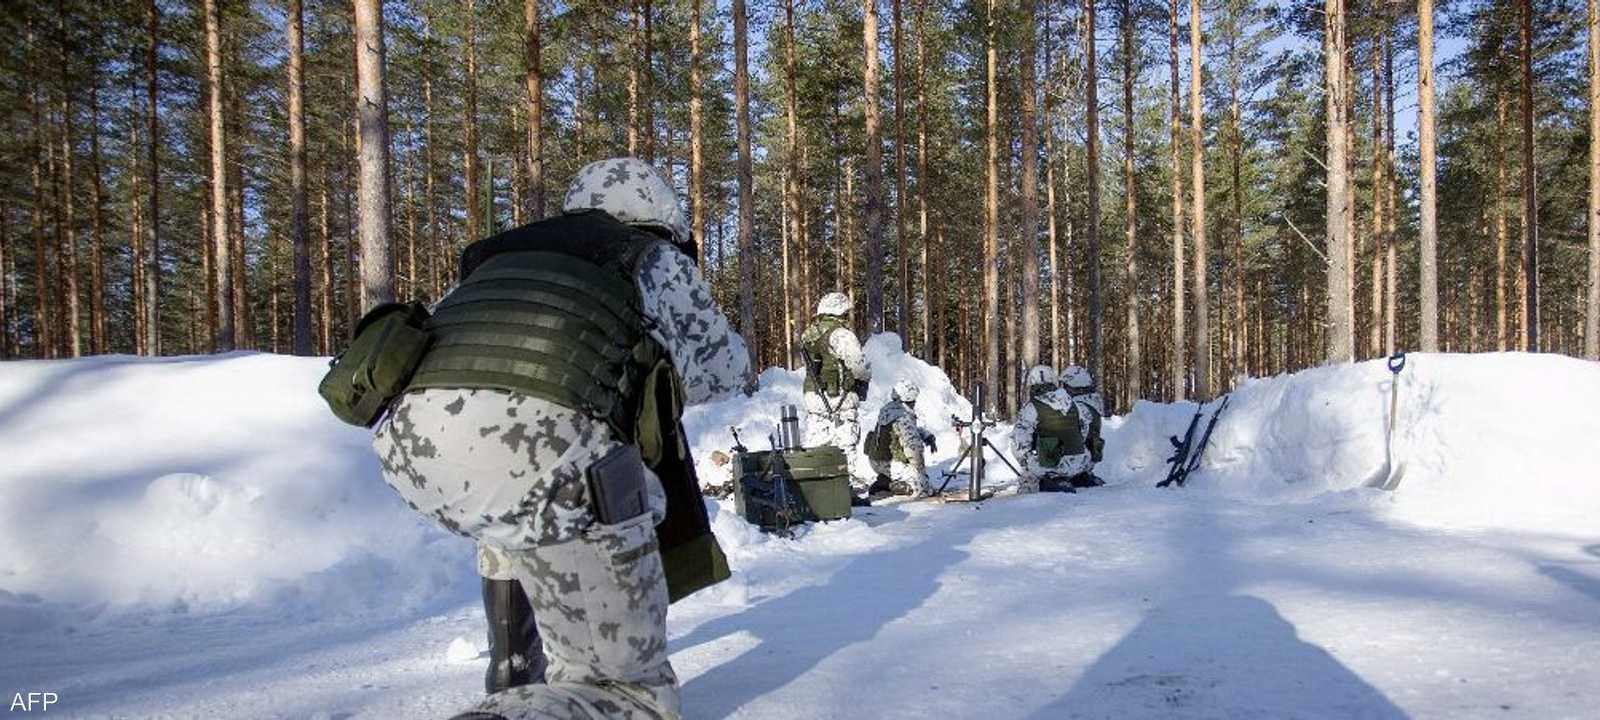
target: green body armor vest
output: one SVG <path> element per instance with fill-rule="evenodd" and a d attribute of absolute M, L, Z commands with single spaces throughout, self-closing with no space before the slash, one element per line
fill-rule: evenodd
<path fill-rule="evenodd" d="M 863 447 L 863 453 L 871 460 L 879 462 L 887 462 L 894 461 L 904 463 L 910 463 L 908 454 L 900 442 L 894 426 L 899 419 L 885 423 L 876 424 L 868 433 Z M 908 409 L 905 414 L 910 415 Z"/>
<path fill-rule="evenodd" d="M 540 398 L 607 423 L 623 441 L 638 444 L 644 461 L 659 477 L 668 497 L 667 517 L 656 529 L 673 600 L 728 577 L 726 562 L 712 535 L 682 424 L 683 393 L 680 380 L 665 350 L 648 334 L 636 282 L 637 265 L 647 252 L 665 240 L 617 221 L 602 211 L 567 213 L 499 234 L 470 245 L 462 254 L 459 285 L 439 303 L 426 326 L 434 341 L 407 388 L 493 388 Z"/>
<path fill-rule="evenodd" d="M 802 333 L 801 344 L 807 368 L 803 389 L 807 392 L 818 393 L 831 397 L 839 397 L 854 386 L 854 377 L 843 361 L 836 356 L 828 339 L 834 331 L 845 327 L 843 320 L 837 316 L 821 315 Z"/>
<path fill-rule="evenodd" d="M 1085 452 L 1085 442 L 1078 416 L 1074 408 L 1063 413 L 1041 399 L 1035 399 L 1031 401 L 1038 417 L 1033 437 L 1039 464 L 1044 467 L 1054 467 L 1064 457 Z"/>

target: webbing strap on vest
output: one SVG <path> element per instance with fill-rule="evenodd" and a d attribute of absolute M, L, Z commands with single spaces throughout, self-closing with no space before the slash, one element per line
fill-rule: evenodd
<path fill-rule="evenodd" d="M 850 385 L 849 370 L 833 351 L 829 339 L 834 331 L 845 327 L 842 318 L 830 315 L 823 315 L 818 317 L 802 335 L 802 350 L 805 356 L 808 371 L 804 383 L 804 390 L 834 397 L 841 396 Z"/>
<path fill-rule="evenodd" d="M 1055 466 L 1063 457 L 1084 453 L 1085 442 L 1075 408 L 1064 413 L 1041 399 L 1035 399 L 1031 402 L 1038 416 L 1034 432 L 1034 445 L 1040 464 L 1046 467 Z"/>

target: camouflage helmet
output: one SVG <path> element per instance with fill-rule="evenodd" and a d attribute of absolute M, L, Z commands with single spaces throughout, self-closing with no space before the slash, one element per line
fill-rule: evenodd
<path fill-rule="evenodd" d="M 1058 387 L 1058 379 L 1055 371 L 1051 366 L 1039 365 L 1029 369 L 1025 375 L 1025 384 L 1028 388 L 1031 395 L 1036 397 L 1044 394 Z"/>
<path fill-rule="evenodd" d="M 892 394 L 893 398 L 905 403 L 915 403 L 920 393 L 918 386 L 908 381 L 900 381 L 895 384 L 892 389 Z"/>
<path fill-rule="evenodd" d="M 816 308 L 816 315 L 844 316 L 849 313 L 852 306 L 852 302 L 849 296 L 840 292 L 831 292 L 824 295 L 819 301 Z"/>
<path fill-rule="evenodd" d="M 654 167 L 639 159 L 631 157 L 617 157 L 590 163 L 578 171 L 564 198 L 563 210 L 567 212 L 589 209 L 603 210 L 623 223 L 663 231 L 678 245 L 693 245 L 691 235 L 678 202 L 676 192 Z"/>
<path fill-rule="evenodd" d="M 1060 382 L 1066 389 L 1079 391 L 1092 389 L 1094 385 L 1093 378 L 1086 368 L 1074 365 L 1064 368 L 1060 374 Z"/>

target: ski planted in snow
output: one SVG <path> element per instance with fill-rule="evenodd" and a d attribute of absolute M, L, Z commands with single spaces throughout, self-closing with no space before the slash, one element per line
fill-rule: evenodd
<path fill-rule="evenodd" d="M 1168 438 L 1175 449 L 1173 456 L 1169 458 L 1170 468 L 1165 478 L 1156 487 L 1167 487 L 1175 484 L 1180 487 L 1184 485 L 1188 476 L 1198 468 L 1213 431 L 1231 399 L 1231 394 L 1223 397 L 1216 410 L 1212 414 L 1197 442 L 1195 434 L 1204 411 L 1204 404 L 1200 404 L 1190 422 L 1182 440 L 1175 436 Z"/>

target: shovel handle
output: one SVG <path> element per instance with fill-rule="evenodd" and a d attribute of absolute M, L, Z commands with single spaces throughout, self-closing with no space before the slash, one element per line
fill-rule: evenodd
<path fill-rule="evenodd" d="M 1387 366 L 1391 373 L 1398 375 L 1404 367 L 1406 362 L 1406 354 L 1403 352 L 1396 352 L 1388 358 Z"/>

